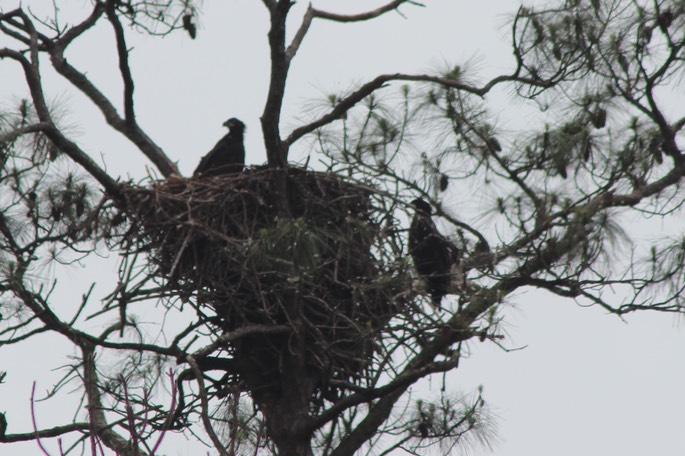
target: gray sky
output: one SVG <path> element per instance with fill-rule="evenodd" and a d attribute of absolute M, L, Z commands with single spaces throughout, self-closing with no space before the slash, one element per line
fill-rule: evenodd
<path fill-rule="evenodd" d="M 486 400 L 498 416 L 499 441 L 492 448 L 473 448 L 471 454 L 511 456 L 607 456 L 682 455 L 685 448 L 685 331 L 673 315 L 633 314 L 624 322 L 596 308 L 582 308 L 573 302 L 541 293 L 519 293 L 505 311 L 508 339 L 502 343 L 506 349 L 521 349 L 508 353 L 490 343 L 470 343 L 471 354 L 448 379 L 452 390 L 468 392 L 483 384 Z M 179 165 L 185 175 L 190 174 L 200 158 L 224 134 L 221 122 L 235 116 L 247 123 L 247 163 L 258 164 L 265 160 L 259 123 L 268 84 L 267 14 L 258 0 L 229 0 L 220 2 L 206 0 L 196 41 L 181 33 L 162 39 L 131 36 L 133 73 L 136 80 L 136 104 L 141 125 Z M 316 22 L 292 65 L 283 119 L 284 132 L 309 119 L 324 94 L 351 88 L 381 73 L 426 71 L 472 60 L 482 79 L 507 71 L 512 66 L 507 19 L 514 10 L 514 1 L 426 0 L 426 8 L 403 7 L 404 17 L 394 13 L 372 22 L 350 25 Z M 143 178 L 146 162 L 138 151 L 103 124 L 100 114 L 58 77 L 48 73 L 45 78 L 49 97 L 67 103 L 79 142 L 116 175 Z M 0 369 L 10 368 L 9 384 L 0 388 L 0 411 L 27 410 L 31 380 L 38 379 L 43 389 L 50 387 L 44 365 L 56 366 L 54 359 L 66 345 L 44 339 L 18 350 L 0 350 Z M 120 89 L 109 28 L 98 27 L 68 53 L 69 61 L 83 69 L 116 100 Z M 513 130 L 526 123 L 520 116 L 521 104 L 504 90 L 488 96 L 489 107 L 505 129 Z M 9 103 L 24 90 L 20 73 L 13 62 L 0 62 L 0 102 Z M 76 300 L 82 292 L 77 286 L 112 270 L 70 270 L 65 280 L 73 280 L 72 294 L 65 290 L 64 302 Z M 477 225 L 481 215 L 474 208 L 474 194 L 451 199 L 453 212 Z M 341 12 L 356 12 L 383 1 L 314 1 L 316 7 Z M 41 404 L 40 424 L 47 426 L 56 410 L 48 402 Z M 9 432 L 26 432 L 31 426 L 25 419 L 11 420 Z M 290 32 L 296 27 L 307 2 L 299 2 L 293 9 Z M 644 231 L 656 235 L 665 228 L 656 221 L 642 221 Z M 165 450 L 170 454 L 190 454 L 181 443 Z M 16 446 L 0 446 L 0 456 L 19 454 Z M 26 359 L 31 361 L 20 375 L 9 367 Z M 294 160 L 307 156 L 306 142 L 295 151 Z M 71 8 L 90 5 L 86 0 L 68 2 Z M 32 443 L 21 454 L 41 454 Z M 9 10 L 17 1 L 2 0 L 2 7 Z M 46 6 L 44 0 L 28 0 L 24 4 Z M 439 380 L 423 386 L 438 389 Z"/>

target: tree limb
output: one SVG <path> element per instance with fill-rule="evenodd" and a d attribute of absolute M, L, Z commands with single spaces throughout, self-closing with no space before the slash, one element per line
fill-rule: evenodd
<path fill-rule="evenodd" d="M 225 333 L 210 344 L 196 351 L 192 356 L 196 359 L 200 359 L 210 354 L 220 347 L 232 341 L 234 341 L 247 336 L 258 334 L 286 334 L 292 332 L 293 330 L 290 326 L 284 325 L 263 325 L 256 324 L 243 327 Z"/>
<path fill-rule="evenodd" d="M 416 75 L 396 73 L 380 75 L 363 85 L 351 94 L 341 99 L 332 110 L 315 121 L 294 130 L 284 142 L 288 147 L 305 135 L 340 118 L 353 107 L 373 92 L 385 86 L 387 82 L 396 81 L 425 82 L 437 84 L 483 97 L 497 85 L 502 83 L 515 81 L 545 86 L 549 85 L 543 81 L 534 81 L 527 78 L 522 78 L 515 74 L 496 77 L 481 87 L 472 86 L 454 79 L 430 75 Z"/>
<path fill-rule="evenodd" d="M 209 415 L 209 406 L 206 389 L 204 385 L 203 375 L 194 358 L 195 357 L 189 356 L 186 359 L 195 375 L 199 391 L 198 393 L 201 401 L 202 412 L 201 413 L 201 418 L 206 431 L 215 447 L 222 456 L 229 456 L 229 454 L 214 430 Z"/>
<path fill-rule="evenodd" d="M 96 370 L 95 361 L 95 353 L 92 345 L 86 343 L 81 345 L 81 350 L 83 354 L 83 381 L 87 399 L 89 415 L 93 431 L 107 447 L 124 456 L 145 456 L 145 452 L 141 448 L 134 446 L 132 442 L 125 439 L 115 432 L 107 422 L 99 391 L 99 382 Z"/>
<path fill-rule="evenodd" d="M 0 435 L 0 442 L 4 443 L 8 443 L 26 441 L 34 441 L 37 437 L 42 438 L 47 438 L 56 437 L 73 432 L 86 432 L 90 430 L 90 423 L 72 423 L 64 426 L 56 426 L 52 428 L 41 430 L 35 432 L 14 434 Z"/>
<path fill-rule="evenodd" d="M 36 123 L 38 124 L 27 125 L 17 128 L 5 134 L 0 136 L 0 144 L 14 141 L 17 138 L 26 134 L 42 132 L 48 125 L 44 123 Z M 0 53 L 2 52 L 0 49 Z"/>
<path fill-rule="evenodd" d="M 30 47 L 31 53 L 37 55 L 39 49 L 45 48 L 49 53 L 52 64 L 56 71 L 68 80 L 94 103 L 104 116 L 108 124 L 128 138 L 132 142 L 152 161 L 165 177 L 173 173 L 178 173 L 176 166 L 164 153 L 134 122 L 130 124 L 130 119 L 134 119 L 133 114 L 133 85 L 126 57 L 120 56 L 120 67 L 124 81 L 125 91 L 125 105 L 126 119 L 122 119 L 108 98 L 82 73 L 69 64 L 64 56 L 66 48 L 78 37 L 94 26 L 104 11 L 102 2 L 97 2 L 90 16 L 80 23 L 70 28 L 60 37 L 52 39 L 36 33 L 28 17 L 20 9 L 15 15 L 25 18 L 25 28 L 32 38 Z M 117 34 L 117 44 L 119 52 L 126 50 L 123 38 L 123 28 L 121 34 Z M 42 47 L 37 43 L 40 37 Z"/>
<path fill-rule="evenodd" d="M 411 0 L 394 0 L 373 10 L 361 13 L 349 15 L 342 14 L 338 14 L 316 9 L 313 9 L 314 17 L 337 22 L 355 22 L 366 21 L 380 16 L 386 13 L 397 9 L 405 3 L 417 6 L 424 7 L 424 4 Z"/>
<path fill-rule="evenodd" d="M 280 2 L 276 4 L 270 1 L 264 0 L 269 10 L 271 26 L 268 33 L 271 61 L 270 81 L 266 102 L 261 119 L 268 164 L 273 167 L 280 168 L 286 167 L 287 161 L 287 145 L 282 142 L 280 135 L 280 118 L 289 66 L 289 62 L 286 57 L 285 44 L 285 24 L 288 12 L 291 5 L 289 2 Z"/>
<path fill-rule="evenodd" d="M 301 44 L 311 25 L 313 19 L 316 18 L 338 22 L 355 22 L 366 21 L 380 16 L 386 13 L 397 9 L 402 5 L 407 3 L 423 7 L 424 5 L 412 0 L 394 0 L 394 1 L 368 12 L 351 15 L 345 15 L 332 13 L 314 8 L 310 3 L 303 17 L 301 24 L 286 51 L 286 55 L 289 62 L 295 56 Z"/>
<path fill-rule="evenodd" d="M 124 110 L 125 120 L 128 126 L 131 127 L 136 125 L 133 96 L 134 90 L 134 83 L 130 69 L 128 55 L 128 49 L 126 44 L 124 31 L 115 9 L 115 1 L 109 0 L 106 7 L 106 15 L 114 30 L 117 46 L 117 52 L 119 61 L 119 65 L 124 87 Z"/>
<path fill-rule="evenodd" d="M 312 21 L 314 17 L 314 9 L 310 3 L 302 19 L 301 24 L 286 51 L 286 57 L 288 62 L 290 62 L 297 52 L 304 38 L 308 31 Z"/>
<path fill-rule="evenodd" d="M 132 142 L 153 162 L 164 176 L 168 176 L 174 173 L 179 174 L 176 166 L 156 144 L 135 124 L 130 124 L 120 116 L 113 105 L 95 85 L 82 73 L 69 64 L 63 55 L 64 49 L 57 47 L 51 54 L 51 61 L 56 71 L 67 79 L 96 105 L 104 116 L 108 124 L 128 138 Z"/>
<path fill-rule="evenodd" d="M 9 49 L 0 49 L 0 59 L 7 57 L 20 63 L 24 71 L 25 76 L 40 123 L 33 126 L 33 130 L 42 132 L 61 150 L 73 160 L 80 165 L 100 183 L 110 195 L 116 197 L 120 192 L 118 183 L 113 179 L 100 167 L 77 145 L 64 136 L 60 130 L 55 126 L 44 98 L 38 65 L 30 62 L 20 53 Z"/>

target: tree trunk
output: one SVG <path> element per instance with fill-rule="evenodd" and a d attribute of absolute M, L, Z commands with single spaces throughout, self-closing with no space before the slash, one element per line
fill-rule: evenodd
<path fill-rule="evenodd" d="M 262 402 L 261 407 L 266 420 L 267 433 L 273 441 L 278 449 L 279 456 L 305 456 L 312 455 L 311 442 L 311 433 L 303 430 L 307 428 L 306 423 L 309 417 L 309 410 L 312 397 L 320 376 L 304 365 L 304 347 L 298 345 L 297 349 L 292 347 L 284 350 L 281 369 L 281 387 L 277 391 L 273 390 L 265 395 L 255 394 L 255 398 Z"/>

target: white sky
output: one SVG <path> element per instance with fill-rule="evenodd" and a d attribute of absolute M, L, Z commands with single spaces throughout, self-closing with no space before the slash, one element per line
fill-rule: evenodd
<path fill-rule="evenodd" d="M 673 316 L 652 314 L 632 315 L 623 322 L 596 308 L 582 308 L 569 301 L 541 293 L 519 294 L 506 311 L 507 348 L 526 348 L 508 353 L 488 343 L 471 343 L 472 354 L 450 378 L 449 385 L 454 391 L 469 392 L 482 383 L 486 399 L 498 417 L 499 440 L 493 450 L 474 448 L 470 454 L 510 456 L 607 456 L 682 455 L 685 450 L 685 332 Z M 183 32 L 164 39 L 131 37 L 133 74 L 136 81 L 136 105 L 141 126 L 179 165 L 183 174 L 190 174 L 200 158 L 224 133 L 221 123 L 229 117 L 238 117 L 247 124 L 247 163 L 256 164 L 265 161 L 259 123 L 268 84 L 267 13 L 259 0 L 206 1 L 197 40 L 191 41 Z M 426 0 L 426 8 L 403 7 L 405 18 L 393 13 L 373 22 L 358 24 L 315 22 L 292 66 L 282 124 L 284 133 L 309 118 L 312 101 L 332 91 L 345 90 L 380 73 L 425 71 L 477 57 L 479 74 L 484 79 L 512 68 L 506 19 L 516 8 L 513 1 Z M 78 126 L 78 141 L 97 158 L 101 155 L 113 174 L 141 178 L 147 163 L 137 150 L 103 124 L 101 117 L 83 98 L 57 77 L 46 73 L 45 82 L 50 97 L 66 101 L 71 111 L 70 121 Z M 10 384 L 0 386 L 0 412 L 27 408 L 31 380 L 43 381 L 43 356 L 52 368 L 59 345 L 42 341 L 21 351 L 0 349 L 0 370 L 10 370 Z M 110 28 L 98 27 L 68 53 L 70 62 L 83 70 L 115 100 L 120 92 Z M 526 121 L 515 117 L 521 105 L 504 91 L 489 95 L 490 110 L 501 118 L 505 128 L 514 129 Z M 15 63 L 0 61 L 0 101 L 9 102 L 24 90 Z M 314 1 L 316 8 L 356 12 L 382 1 Z M 0 456 L 41 454 L 36 446 L 0 446 Z M 28 423 L 10 419 L 9 433 L 30 431 Z M 296 27 L 307 2 L 294 6 L 290 31 Z M 76 286 L 84 283 L 84 275 L 100 271 L 70 272 Z M 28 359 L 27 367 L 19 378 L 13 366 Z M 663 227 L 651 220 L 645 229 L 657 234 Z M 170 454 L 190 454 L 180 446 L 166 450 Z M 10 9 L 17 1 L 0 0 L 0 8 Z M 73 7 L 90 5 L 88 0 L 67 2 Z M 32 0 L 23 5 L 48 5 L 42 0 Z M 305 157 L 307 151 L 300 147 L 293 158 Z M 45 411 L 41 422 L 47 424 L 49 412 Z M 479 220 L 478 213 L 463 216 Z M 458 198 L 454 210 L 460 210 Z"/>

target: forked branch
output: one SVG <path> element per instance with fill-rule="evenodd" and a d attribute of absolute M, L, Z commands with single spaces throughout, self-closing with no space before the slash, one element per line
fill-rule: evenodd
<path fill-rule="evenodd" d="M 76 144 L 67 138 L 55 125 L 48 108 L 43 92 L 38 64 L 29 61 L 19 52 L 7 49 L 0 49 L 0 58 L 9 58 L 18 62 L 22 67 L 40 123 L 9 134 L 21 134 L 41 131 L 61 150 L 93 176 L 111 195 L 115 196 L 119 195 L 119 187 L 116 181 L 109 176 L 98 164 Z"/>
<path fill-rule="evenodd" d="M 76 39 L 81 36 L 95 25 L 104 12 L 104 3 L 97 1 L 90 15 L 81 22 L 65 31 L 62 35 L 52 38 L 38 32 L 33 23 L 21 8 L 0 16 L 0 27 L 3 32 L 29 46 L 29 61 L 33 71 L 26 75 L 36 79 L 28 82 L 40 120 L 45 121 L 47 109 L 42 96 L 37 97 L 33 89 L 38 88 L 42 91 L 38 66 L 38 52 L 45 52 L 49 54 L 53 67 L 75 87 L 90 99 L 103 114 L 108 124 L 128 138 L 145 155 L 152 161 L 165 177 L 178 172 L 177 167 L 166 155 L 140 128 L 135 121 L 133 106 L 133 80 L 128 61 L 128 51 L 125 40 L 123 28 L 114 10 L 114 2 L 110 1 L 107 5 L 107 16 L 115 31 L 120 70 L 124 87 L 124 119 L 120 116 L 113 104 L 92 82 L 85 74 L 68 63 L 64 55 L 68 46 Z M 17 56 L 25 58 L 21 52 L 3 48 L 1 57 L 8 57 L 18 60 Z M 5 27 L 3 23 L 11 25 L 12 29 Z"/>
<path fill-rule="evenodd" d="M 492 90 L 496 85 L 507 82 L 517 82 L 544 87 L 551 85 L 544 81 L 521 78 L 516 71 L 514 74 L 496 77 L 481 87 L 473 86 L 452 78 L 424 74 L 417 75 L 398 73 L 381 75 L 366 83 L 349 95 L 339 100 L 333 109 L 315 121 L 294 130 L 284 142 L 287 148 L 303 136 L 340 118 L 348 111 L 365 98 L 388 83 L 394 81 L 424 82 L 431 83 L 466 92 L 482 97 Z"/>
<path fill-rule="evenodd" d="M 119 61 L 119 65 L 124 87 L 124 111 L 126 124 L 130 126 L 136 126 L 133 96 L 134 90 L 134 82 L 131 74 L 128 56 L 128 48 L 126 43 L 124 30 L 116 13 L 114 1 L 108 1 L 106 9 L 106 15 L 114 30 L 117 46 L 117 50 Z"/>
<path fill-rule="evenodd" d="M 416 6 L 425 7 L 422 3 L 417 2 L 413 0 L 395 0 L 375 9 L 361 13 L 348 15 L 332 13 L 314 8 L 310 2 L 301 24 L 286 52 L 289 61 L 294 57 L 311 25 L 313 19 L 316 18 L 344 23 L 351 22 L 361 22 L 376 18 L 388 12 L 396 10 L 403 4 L 411 4 Z"/>
<path fill-rule="evenodd" d="M 87 399 L 90 419 L 93 430 L 101 441 L 109 448 L 114 450 L 118 454 L 128 456 L 143 456 L 146 454 L 142 449 L 134 445 L 114 431 L 108 423 L 105 415 L 100 393 L 99 388 L 99 382 L 96 369 L 94 347 L 88 343 L 84 343 L 81 347 L 83 358 L 83 381 Z"/>

